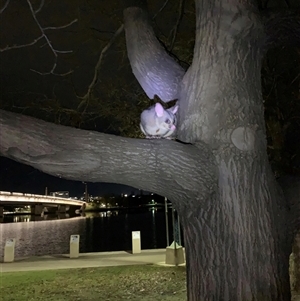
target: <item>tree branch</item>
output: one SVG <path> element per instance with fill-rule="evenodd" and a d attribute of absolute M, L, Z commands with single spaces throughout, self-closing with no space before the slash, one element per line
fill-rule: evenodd
<path fill-rule="evenodd" d="M 46 173 L 67 179 L 94 182 L 106 182 L 123 184 L 158 193 L 171 199 L 178 198 L 188 193 L 196 198 L 210 199 L 216 189 L 217 176 L 214 160 L 210 150 L 203 143 L 195 146 L 167 140 L 132 139 L 72 128 L 50 123 L 30 117 L 0 110 L 0 124 L 1 128 L 0 135 L 0 154 L 19 162 L 29 165 Z"/>
<path fill-rule="evenodd" d="M 88 104 L 90 99 L 94 88 L 98 80 L 99 70 L 100 72 L 100 67 L 103 61 L 103 59 L 106 53 L 113 44 L 119 35 L 123 32 L 124 28 L 124 27 L 123 23 L 114 34 L 110 41 L 108 43 L 102 50 L 98 59 L 94 72 L 94 76 L 88 88 L 88 90 L 86 94 L 82 97 L 81 96 L 82 100 L 78 105 L 77 110 L 79 110 L 84 104 L 85 106 L 84 112 Z"/>
<path fill-rule="evenodd" d="M 184 74 L 183 68 L 169 56 L 157 39 L 155 35 L 145 12 L 141 9 L 137 7 L 130 7 L 124 10 L 126 41 L 128 55 L 133 72 L 136 78 L 149 98 L 153 99 L 156 94 L 160 99 L 166 102 L 179 98 L 180 84 Z"/>
<path fill-rule="evenodd" d="M 6 0 L 5 4 L 4 5 L 0 10 L 0 14 L 4 13 L 3 12 L 7 7 L 10 1 L 11 0 Z"/>
<path fill-rule="evenodd" d="M 266 37 L 266 41 L 265 48 L 267 49 L 276 47 L 281 46 L 300 46 L 300 10 L 272 11 L 267 11 L 262 14 L 263 22 L 265 27 Z"/>
<path fill-rule="evenodd" d="M 42 27 L 37 17 L 37 13 L 41 10 L 44 4 L 44 1 L 41 1 L 39 8 L 35 11 L 30 0 L 26 0 L 28 5 L 33 19 L 40 31 L 41 35 L 30 42 L 21 45 L 17 45 L 5 46 L 4 48 L 0 48 L 0 52 L 4 52 L 13 49 L 28 47 L 34 45 L 42 39 L 45 39 L 46 43 L 51 51 L 54 57 L 54 61 L 51 70 L 47 72 L 41 72 L 30 68 L 30 70 L 41 75 L 47 75 L 52 74 L 58 76 L 64 76 L 68 75 L 74 71 L 70 70 L 64 73 L 56 73 L 55 71 L 57 66 L 58 58 L 58 53 L 70 53 L 74 51 L 70 50 L 59 50 L 55 49 L 47 34 L 46 35 L 46 30 L 53 30 L 66 28 L 70 26 L 78 21 L 78 19 L 74 19 L 74 20 L 64 25 L 56 27 Z M 9 2 L 8 0 L 2 9 L 0 9 L 0 14 L 5 10 Z"/>
<path fill-rule="evenodd" d="M 182 19 L 184 12 L 184 0 L 180 0 L 179 5 L 178 17 L 177 18 L 176 23 L 171 32 L 173 33 L 172 38 L 171 44 L 170 45 L 170 49 L 172 50 L 174 46 L 178 31 L 180 23 Z"/>

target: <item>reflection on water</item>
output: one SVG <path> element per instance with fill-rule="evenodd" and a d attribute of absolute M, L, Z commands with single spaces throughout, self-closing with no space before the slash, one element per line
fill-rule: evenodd
<path fill-rule="evenodd" d="M 31 215 L 6 215 L 0 225 L 0 260 L 2 259 L 5 242 L 7 238 L 15 238 L 16 242 L 15 257 L 22 257 L 38 255 L 57 254 L 65 254 L 69 253 L 69 245 L 70 235 L 76 234 L 80 235 L 80 253 L 126 250 L 131 250 L 131 231 L 141 231 L 141 249 L 166 248 L 165 219 L 164 212 L 156 209 L 143 212 L 135 212 L 111 211 L 95 213 L 87 213 L 81 216 L 71 216 L 64 214 L 58 216 L 47 214 L 38 218 Z M 170 238 L 172 231 L 171 214 L 169 214 L 169 220 Z"/>
<path fill-rule="evenodd" d="M 119 212 L 117 211 L 108 211 L 104 212 L 100 212 L 92 215 L 92 216 L 90 214 L 90 217 L 103 217 L 117 216 Z"/>
<path fill-rule="evenodd" d="M 0 256 L 2 258 L 5 240 L 9 238 L 16 238 L 15 257 L 23 257 L 35 255 L 55 254 L 64 253 L 68 253 L 69 246 L 68 245 L 71 234 L 77 234 L 84 235 L 84 225 L 85 217 L 75 217 L 70 219 L 47 220 L 27 222 L 7 223 L 0 224 L 0 234 L 1 232 L 0 241 Z"/>
<path fill-rule="evenodd" d="M 156 216 L 157 208 L 151 208 L 151 218 L 152 234 L 153 248 L 157 248 L 157 244 L 156 227 Z"/>
<path fill-rule="evenodd" d="M 77 215 L 70 216 L 69 214 L 62 213 L 60 214 L 45 214 L 40 216 L 27 214 L 17 214 L 19 215 L 8 214 L 4 216 L 2 223 L 10 223 L 25 222 L 36 221 L 49 220 L 66 219 L 72 217 L 79 216 Z"/>

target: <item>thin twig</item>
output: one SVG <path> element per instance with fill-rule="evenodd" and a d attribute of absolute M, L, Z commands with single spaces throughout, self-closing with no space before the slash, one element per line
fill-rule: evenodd
<path fill-rule="evenodd" d="M 170 52 L 173 48 L 175 43 L 175 41 L 177 35 L 180 22 L 182 20 L 184 9 L 184 1 L 186 0 L 180 0 L 179 7 L 179 11 L 177 20 L 175 25 L 173 29 L 172 28 L 173 34 L 172 41 L 170 47 Z"/>
<path fill-rule="evenodd" d="M 72 25 L 74 23 L 78 21 L 78 19 L 75 19 L 69 23 L 68 24 L 56 27 L 48 27 L 42 28 L 45 30 L 53 30 L 65 28 Z"/>
<path fill-rule="evenodd" d="M 61 76 L 65 76 L 73 72 L 73 70 L 67 71 L 69 72 L 59 74 L 54 72 L 57 66 L 57 64 L 58 54 L 61 53 L 65 54 L 66 53 L 70 53 L 74 51 L 70 50 L 58 50 L 54 48 L 46 33 L 44 32 L 47 30 L 53 30 L 65 28 L 70 26 L 79 20 L 77 19 L 76 19 L 68 23 L 68 24 L 56 27 L 47 27 L 43 28 L 37 18 L 36 14 L 41 10 L 44 5 L 44 0 L 41 0 L 40 7 L 36 10 L 34 10 L 32 4 L 30 0 L 26 0 L 29 7 L 32 16 L 41 33 L 39 37 L 35 39 L 31 42 L 26 44 L 18 45 L 7 46 L 1 49 L 0 48 L 0 52 L 2 52 L 7 51 L 13 49 L 17 49 L 32 46 L 36 44 L 39 40 L 44 39 L 45 39 L 46 43 L 39 47 L 43 48 L 46 44 L 50 49 L 54 56 L 54 62 L 52 67 L 50 71 L 48 72 L 41 72 L 33 69 L 29 69 L 32 71 L 37 73 L 41 75 L 47 75 L 51 74 Z M 9 0 L 7 0 L 4 6 L 1 10 L 1 14 L 6 8 L 8 6 Z"/>
<path fill-rule="evenodd" d="M 44 0 L 41 0 L 41 2 L 39 7 L 36 11 L 35 9 L 35 14 L 36 14 L 41 11 L 42 8 L 44 4 Z"/>
<path fill-rule="evenodd" d="M 112 45 L 118 36 L 123 32 L 124 28 L 124 24 L 122 24 L 115 33 L 114 35 L 109 42 L 102 50 L 99 57 L 98 61 L 95 68 L 94 75 L 93 79 L 88 88 L 88 90 L 86 94 L 82 97 L 82 100 L 78 106 L 78 108 L 79 110 L 82 105 L 86 104 L 84 111 L 86 110 L 90 96 L 94 87 L 98 80 L 98 74 L 103 58 L 105 54 Z"/>
<path fill-rule="evenodd" d="M 166 0 L 162 6 L 157 13 L 153 16 L 152 20 L 154 20 L 157 16 L 165 7 L 169 1 L 170 0 Z"/>
<path fill-rule="evenodd" d="M 0 13 L 1 14 L 7 7 L 10 1 L 11 0 L 7 0 L 3 7 L 1 8 Z"/>
<path fill-rule="evenodd" d="M 41 39 L 43 38 L 43 35 L 41 35 L 41 36 L 37 38 L 31 42 L 27 44 L 19 45 L 6 46 L 5 48 L 0 49 L 0 52 L 3 52 L 8 50 L 21 48 L 31 46 L 35 44 Z"/>

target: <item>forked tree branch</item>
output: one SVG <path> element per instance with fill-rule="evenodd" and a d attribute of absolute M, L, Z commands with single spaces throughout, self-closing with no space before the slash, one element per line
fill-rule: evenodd
<path fill-rule="evenodd" d="M 283 46 L 300 46 L 300 9 L 296 10 L 276 11 L 267 11 L 262 14 L 263 22 L 265 27 L 266 37 L 265 49 Z"/>
<path fill-rule="evenodd" d="M 19 162 L 29 165 L 46 173 L 67 179 L 94 182 L 106 182 L 124 184 L 145 190 L 152 191 L 170 198 L 177 198 L 187 192 L 196 198 L 200 198 L 202 191 L 199 195 L 199 183 L 203 183 L 203 194 L 210 193 L 216 188 L 211 184 L 216 182 L 216 170 L 210 150 L 203 144 L 195 146 L 167 140 L 132 139 L 58 125 L 18 114 L 0 110 L 0 155 L 7 157 Z"/>
<path fill-rule="evenodd" d="M 78 19 L 74 19 L 74 20 L 66 24 L 59 26 L 54 27 L 52 26 L 47 27 L 43 27 L 38 19 L 37 15 L 40 11 L 44 5 L 44 1 L 41 1 L 39 8 L 36 10 L 34 10 L 33 5 L 30 0 L 26 0 L 33 19 L 37 26 L 40 32 L 40 36 L 34 39 L 30 42 L 24 44 L 14 45 L 8 45 L 3 48 L 0 48 L 0 52 L 10 51 L 9 50 L 22 48 L 29 47 L 36 44 L 40 40 L 44 39 L 54 57 L 54 61 L 51 70 L 47 72 L 43 72 L 32 69 L 30 70 L 41 75 L 47 75 L 52 74 L 58 76 L 66 76 L 73 72 L 73 70 L 70 70 L 64 73 L 56 73 L 55 71 L 57 66 L 58 58 L 58 54 L 64 54 L 74 52 L 71 50 L 57 50 L 53 45 L 46 31 L 52 30 L 56 30 L 65 28 L 69 27 L 78 21 Z M 0 14 L 5 10 L 9 3 L 7 0 L 5 4 L 0 10 Z"/>

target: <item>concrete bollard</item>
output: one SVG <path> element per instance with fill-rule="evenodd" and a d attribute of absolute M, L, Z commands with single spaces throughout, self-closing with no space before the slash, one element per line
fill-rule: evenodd
<path fill-rule="evenodd" d="M 170 246 L 166 248 L 166 258 L 165 263 L 170 265 L 174 265 L 176 266 L 185 263 L 184 256 L 183 248 L 175 242 L 173 242 Z"/>
<path fill-rule="evenodd" d="M 70 238 L 70 258 L 78 258 L 79 256 L 79 245 L 80 235 L 71 235 Z"/>
<path fill-rule="evenodd" d="M 4 253 L 4 262 L 12 262 L 14 261 L 15 245 L 15 240 L 14 238 L 12 239 L 7 239 L 5 244 Z"/>
<path fill-rule="evenodd" d="M 132 254 L 142 253 L 141 252 L 141 244 L 140 231 L 132 231 Z"/>

